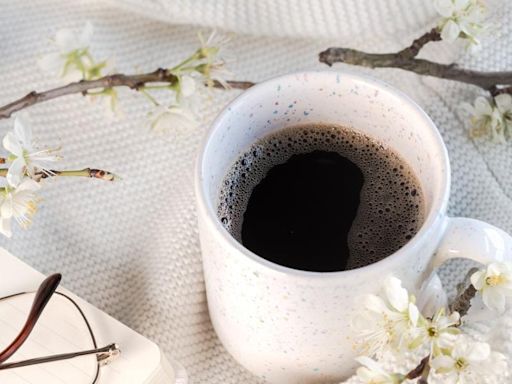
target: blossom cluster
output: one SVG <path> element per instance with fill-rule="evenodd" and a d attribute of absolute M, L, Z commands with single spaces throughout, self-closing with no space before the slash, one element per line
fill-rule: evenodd
<path fill-rule="evenodd" d="M 438 26 L 442 40 L 450 42 L 461 40 L 468 42 L 471 47 L 478 47 L 480 43 L 477 36 L 485 30 L 483 22 L 486 11 L 485 5 L 479 0 L 434 0 L 434 7 L 441 16 Z M 490 98 L 480 96 L 476 98 L 473 105 L 465 103 L 462 105 L 464 112 L 470 114 L 471 128 L 471 136 L 475 138 L 485 136 L 498 143 L 504 143 L 511 136 L 512 122 L 512 96 L 506 92 Z"/>
<path fill-rule="evenodd" d="M 11 222 L 13 218 L 23 227 L 29 226 L 32 218 L 37 209 L 38 200 L 36 193 L 40 187 L 39 180 L 46 176 L 52 176 L 54 172 L 50 169 L 50 165 L 61 158 L 56 154 L 57 149 L 41 149 L 34 147 L 31 128 L 26 116 L 17 116 L 14 121 L 14 129 L 5 135 L 2 142 L 4 148 L 8 154 L 7 158 L 2 158 L 2 162 L 9 165 L 8 168 L 0 170 L 5 177 L 5 184 L 0 190 L 0 233 L 8 237 L 12 236 Z"/>
<path fill-rule="evenodd" d="M 52 176 L 79 176 L 94 177 L 106 180 L 114 180 L 114 175 L 110 172 L 86 169 L 77 171 L 53 171 L 51 165 L 60 159 L 57 149 L 38 148 L 33 144 L 31 128 L 26 115 L 19 115 L 15 117 L 13 130 L 7 133 L 3 139 L 2 143 L 7 155 L 0 158 L 0 163 L 8 166 L 0 169 L 0 176 L 5 177 L 0 188 L 0 233 L 8 237 L 12 235 L 11 222 L 14 218 L 24 229 L 30 225 L 39 201 L 36 193 L 40 188 L 42 179 Z M 149 114 L 148 126 L 154 131 L 161 132 L 191 130 L 197 123 L 195 116 L 191 109 L 193 96 L 197 93 L 199 83 L 207 88 L 219 85 L 228 88 L 225 78 L 229 73 L 226 69 L 224 59 L 220 57 L 221 48 L 227 43 L 227 39 L 219 39 L 215 32 L 207 39 L 199 36 L 201 44 L 195 52 L 177 65 L 167 70 L 173 80 L 163 84 L 149 87 L 143 86 L 138 90 L 152 102 L 153 109 Z M 68 29 L 62 29 L 57 32 L 53 40 L 56 50 L 41 57 L 38 62 L 40 68 L 66 82 L 74 82 L 84 80 L 97 80 L 109 74 L 112 69 L 112 60 L 96 61 L 91 53 L 90 48 L 94 30 L 93 25 L 87 22 L 80 34 Z M 88 91 L 87 96 L 93 99 L 104 98 L 109 111 L 116 112 L 118 107 L 118 95 L 116 90 L 112 87 Z M 161 104 L 150 92 L 153 88 L 170 90 L 174 100 L 168 105 Z"/>
<path fill-rule="evenodd" d="M 221 38 L 214 31 L 207 40 L 199 33 L 200 46 L 194 53 L 177 65 L 166 69 L 174 76 L 175 80 L 161 85 L 143 86 L 138 90 L 152 103 L 153 110 L 148 113 L 148 128 L 155 132 L 164 133 L 189 130 L 197 126 L 198 122 L 193 109 L 193 98 L 204 85 L 210 88 L 218 84 L 226 88 L 230 87 L 225 79 L 230 73 L 226 68 L 226 61 L 221 56 L 221 52 L 229 39 Z M 88 21 L 79 35 L 68 29 L 62 29 L 57 32 L 53 40 L 58 52 L 51 52 L 41 57 L 38 63 L 41 69 L 48 73 L 59 77 L 65 82 L 85 80 L 96 80 L 112 72 L 112 60 L 104 60 L 97 62 L 91 53 L 90 48 L 94 30 L 93 25 Z M 86 94 L 94 100 L 103 96 L 108 112 L 118 112 L 118 92 L 113 88 L 106 88 L 90 91 Z M 150 92 L 155 89 L 171 91 L 172 95 L 172 102 L 164 104 L 160 102 Z"/>
<path fill-rule="evenodd" d="M 504 143 L 511 136 L 512 128 L 512 96 L 509 94 L 501 94 L 489 99 L 482 96 L 476 98 L 474 105 L 463 104 L 464 111 L 470 113 L 472 123 L 471 134 L 474 137 L 479 137 L 486 136 L 499 143 Z"/>
<path fill-rule="evenodd" d="M 483 31 L 483 26 L 482 22 L 486 10 L 483 4 L 478 0 L 434 0 L 434 5 L 437 11 L 442 17 L 438 25 L 442 39 L 449 42 L 453 42 L 458 39 L 467 40 L 472 46 L 479 45 L 479 41 L 476 37 Z"/>
<path fill-rule="evenodd" d="M 450 384 L 483 383 L 491 382 L 497 376 L 506 371 L 507 363 L 505 356 L 498 352 L 492 351 L 489 344 L 473 340 L 461 330 L 462 320 L 457 311 L 448 314 L 446 308 L 439 308 L 433 317 L 423 316 L 417 306 L 415 297 L 402 287 L 401 280 L 390 276 L 384 283 L 385 298 L 374 295 L 367 295 L 365 302 L 365 310 L 362 317 L 358 319 L 359 328 L 357 337 L 359 350 L 365 354 L 356 360 L 363 365 L 357 371 L 358 377 L 366 383 L 377 384 L 399 384 L 408 379 L 407 374 L 389 373 L 376 361 L 389 354 L 401 354 L 405 352 L 419 349 L 426 351 L 431 374 L 442 378 L 442 382 Z M 504 312 L 507 298 L 512 296 L 512 263 L 492 263 L 470 276 L 474 288 L 482 295 L 483 301 L 490 310 Z"/>

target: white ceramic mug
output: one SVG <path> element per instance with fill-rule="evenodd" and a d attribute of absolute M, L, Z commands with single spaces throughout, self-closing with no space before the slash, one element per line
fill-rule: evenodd
<path fill-rule="evenodd" d="M 512 238 L 500 229 L 473 219 L 447 217 L 446 210 L 450 189 L 450 168 L 446 148 L 434 124 L 421 108 L 405 95 L 380 81 L 347 72 L 320 71 L 291 74 L 261 83 L 245 92 L 226 107 L 214 122 L 201 150 L 196 172 L 196 186 L 199 226 L 208 303 L 212 323 L 222 343 L 238 362 L 260 377 L 271 383 L 315 383 L 342 380 L 354 372 L 356 352 L 349 325 L 356 312 L 361 310 L 361 295 L 381 292 L 383 279 L 390 274 L 400 278 L 408 289 L 416 291 L 435 266 L 452 257 L 464 257 L 484 262 L 509 258 L 512 253 Z M 398 152 L 413 168 L 420 181 L 424 192 L 427 216 L 421 229 L 405 246 L 387 258 L 358 269 L 326 273 L 301 271 L 278 265 L 262 258 L 245 248 L 226 231 L 216 214 L 219 189 L 227 171 L 241 153 L 258 139 L 282 128 L 309 122 L 325 122 L 343 125 L 365 133 Z"/>

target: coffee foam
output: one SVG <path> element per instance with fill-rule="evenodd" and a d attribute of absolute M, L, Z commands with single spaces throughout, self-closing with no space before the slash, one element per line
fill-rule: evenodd
<path fill-rule="evenodd" d="M 345 127 L 325 124 L 309 124 L 301 126 L 288 127 L 261 139 L 240 155 L 228 172 L 221 187 L 218 204 L 218 216 L 225 227 L 235 239 L 241 242 L 243 216 L 253 189 L 266 175 L 269 170 L 276 165 L 285 163 L 292 155 L 311 152 L 317 150 L 336 152 L 345 157 L 357 165 L 363 173 L 365 181 L 361 191 L 359 208 L 348 236 L 350 256 L 346 269 L 352 269 L 373 263 L 392 254 L 408 242 L 416 233 L 423 222 L 425 209 L 423 195 L 419 181 L 408 164 L 392 150 L 383 146 L 374 139 Z"/>

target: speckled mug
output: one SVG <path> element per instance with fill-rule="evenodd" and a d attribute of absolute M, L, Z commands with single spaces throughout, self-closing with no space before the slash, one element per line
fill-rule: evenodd
<path fill-rule="evenodd" d="M 446 217 L 450 185 L 450 170 L 447 151 L 435 125 L 422 109 L 404 94 L 377 80 L 347 72 L 320 71 L 290 74 L 261 83 L 248 90 L 227 106 L 214 122 L 201 150 L 196 172 L 196 187 L 199 227 L 208 303 L 212 323 L 222 343 L 237 361 L 259 377 L 271 383 L 319 383 L 340 381 L 353 373 L 356 367 L 350 323 L 357 311 L 361 310 L 361 295 L 381 292 L 383 279 L 390 274 L 402 279 L 405 287 L 415 291 L 436 266 L 449 258 L 465 257 L 484 262 L 503 259 L 512 253 L 512 238 L 501 230 L 478 220 Z M 427 217 L 419 232 L 402 248 L 383 260 L 355 270 L 322 273 L 297 270 L 278 265 L 262 258 L 245 248 L 226 231 L 216 214 L 220 186 L 227 171 L 243 150 L 265 135 L 288 126 L 309 122 L 328 122 L 347 126 L 371 136 L 398 152 L 411 165 L 421 182 L 425 197 Z"/>

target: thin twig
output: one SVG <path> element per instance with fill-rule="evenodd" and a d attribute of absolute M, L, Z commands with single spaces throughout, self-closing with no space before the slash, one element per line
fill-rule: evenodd
<path fill-rule="evenodd" d="M 458 295 L 454 300 L 449 307 L 451 312 L 457 311 L 461 317 L 465 316 L 469 310 L 471 306 L 471 299 L 475 296 L 477 291 L 470 281 L 471 277 L 479 268 L 471 268 L 466 275 L 462 283 L 458 284 Z"/>
<path fill-rule="evenodd" d="M 405 378 L 411 380 L 418 378 L 423 377 L 425 369 L 426 370 L 430 370 L 430 365 L 429 363 L 430 355 L 427 355 L 427 356 L 423 358 L 417 366 L 408 373 L 406 374 Z M 428 372 L 427 375 L 428 377 Z"/>
<path fill-rule="evenodd" d="M 246 81 L 237 81 L 229 80 L 231 81 L 227 81 L 227 83 L 231 89 L 237 89 L 244 90 L 249 88 L 255 85 L 255 83 L 254 82 Z M 216 88 L 225 89 L 225 88 L 220 82 L 216 81 L 214 81 L 213 86 Z"/>
<path fill-rule="evenodd" d="M 113 181 L 119 177 L 108 171 L 98 169 L 88 168 L 78 170 L 67 170 L 63 171 L 57 170 L 51 170 L 47 172 L 38 172 L 34 175 L 34 179 L 39 180 L 44 179 L 50 177 L 57 177 L 55 176 L 64 177 L 83 177 L 96 178 L 108 181 Z M 8 169 L 0 169 L 0 177 L 4 177 L 7 175 Z"/>
<path fill-rule="evenodd" d="M 512 72 L 508 71 L 486 72 L 461 68 L 454 64 L 442 64 L 423 59 L 416 58 L 418 53 L 424 45 L 431 41 L 441 40 L 439 34 L 436 30 L 432 30 L 414 41 L 409 47 L 395 53 L 387 53 L 381 54 L 369 53 L 353 49 L 337 47 L 331 47 L 319 54 L 319 61 L 330 66 L 338 62 L 372 68 L 397 68 L 423 75 L 462 82 L 474 85 L 490 91 L 493 89 L 501 89 L 501 93 L 512 93 Z M 497 86 L 506 86 L 501 88 Z"/>
<path fill-rule="evenodd" d="M 492 86 L 489 90 L 491 94 L 493 97 L 502 94 L 512 94 L 512 86 L 502 87 Z"/>
<path fill-rule="evenodd" d="M 105 76 L 95 80 L 80 81 L 71 83 L 67 85 L 41 92 L 32 91 L 23 97 L 0 108 L 0 119 L 9 118 L 13 113 L 36 104 L 64 96 L 79 93 L 86 95 L 88 91 L 96 89 L 110 89 L 116 87 L 127 87 L 134 90 L 138 90 L 147 84 L 154 83 L 166 83 L 173 86 L 177 81 L 177 77 L 166 69 L 160 68 L 152 72 L 134 75 L 116 74 Z M 227 81 L 227 84 L 234 89 L 247 89 L 255 83 L 245 81 Z M 223 88 L 220 83 L 215 82 L 213 87 Z"/>
<path fill-rule="evenodd" d="M 437 28 L 433 28 L 432 30 L 426 33 L 413 41 L 413 42 L 409 47 L 405 48 L 397 53 L 400 56 L 404 59 L 411 59 L 417 56 L 423 47 L 430 42 L 439 41 L 441 40 L 441 36 Z"/>

